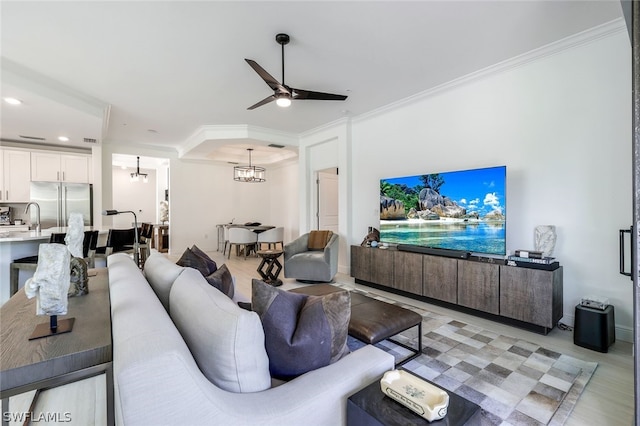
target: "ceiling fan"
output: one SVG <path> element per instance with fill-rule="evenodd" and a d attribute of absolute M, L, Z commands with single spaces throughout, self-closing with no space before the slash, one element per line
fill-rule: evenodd
<path fill-rule="evenodd" d="M 280 83 L 266 71 L 257 63 L 250 59 L 244 59 L 267 84 L 274 92 L 274 94 L 249 107 L 248 110 L 252 110 L 275 100 L 278 105 L 282 107 L 288 107 L 292 100 L 302 100 L 306 99 L 315 100 L 334 100 L 341 101 L 347 99 L 347 96 L 299 89 L 293 88 L 285 84 L 284 73 L 284 46 L 289 43 L 290 39 L 289 35 L 281 33 L 276 35 L 275 40 L 281 45 L 282 53 L 282 83 Z"/>

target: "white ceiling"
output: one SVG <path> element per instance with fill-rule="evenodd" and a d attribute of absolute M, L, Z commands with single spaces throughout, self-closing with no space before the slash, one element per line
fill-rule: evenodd
<path fill-rule="evenodd" d="M 357 116 L 595 26 L 620 18 L 622 14 L 619 1 L 338 1 L 254 1 L 83 1 L 1 1 L 2 96 L 15 96 L 25 103 L 15 108 L 2 102 L 0 139 L 26 140 L 19 135 L 45 138 L 47 143 L 63 144 L 55 140 L 61 133 L 72 137 L 68 144 L 86 146 L 82 138 L 98 139 L 98 143 L 146 144 L 172 148 L 188 158 L 247 162 L 246 147 L 256 147 L 256 164 L 282 161 L 283 152 L 296 156 L 295 135 L 347 116 Z M 273 37 L 280 32 L 288 33 L 292 40 L 285 48 L 286 83 L 297 88 L 349 95 L 346 101 L 295 101 L 290 108 L 280 108 L 272 103 L 248 112 L 246 108 L 273 93 L 243 59 L 252 59 L 281 81 L 280 48 Z M 278 141 L 287 146 L 284 151 L 264 147 Z"/>

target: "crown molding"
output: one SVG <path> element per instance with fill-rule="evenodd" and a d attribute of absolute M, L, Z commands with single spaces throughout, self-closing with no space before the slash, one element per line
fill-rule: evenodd
<path fill-rule="evenodd" d="M 624 18 L 619 18 L 567 37 L 530 51 L 442 84 L 363 114 L 353 118 L 353 122 L 358 122 L 432 97 L 447 91 L 455 89 L 467 84 L 481 80 L 557 54 L 619 33 L 627 30 Z"/>

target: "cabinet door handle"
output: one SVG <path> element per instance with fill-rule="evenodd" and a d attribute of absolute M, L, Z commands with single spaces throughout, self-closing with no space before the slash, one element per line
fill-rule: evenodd
<path fill-rule="evenodd" d="M 58 170 L 57 175 L 56 181 L 57 179 L 59 182 L 60 178 L 60 173 Z"/>
<path fill-rule="evenodd" d="M 65 181 L 65 173 L 63 170 L 62 175 L 62 180 Z"/>

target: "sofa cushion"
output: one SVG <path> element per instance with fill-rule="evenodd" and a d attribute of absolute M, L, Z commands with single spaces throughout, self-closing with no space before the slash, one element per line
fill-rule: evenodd
<path fill-rule="evenodd" d="M 240 308 L 229 298 L 208 283 L 202 275 L 194 269 L 186 268 L 176 280 L 170 292 L 171 317 L 188 346 L 201 371 L 214 385 L 231 392 L 257 392 L 267 389 L 272 385 L 268 366 L 269 362 L 265 348 L 264 334 L 258 314 Z"/>
<path fill-rule="evenodd" d="M 205 277 L 206 281 L 213 286 L 232 299 L 234 296 L 234 284 L 232 276 L 226 264 L 222 264 L 216 271 L 209 275 Z"/>
<path fill-rule="evenodd" d="M 203 257 L 191 248 L 187 248 L 183 253 L 179 260 L 175 264 L 185 267 L 190 267 L 195 269 L 199 271 L 203 276 L 207 276 L 216 270 L 210 270 L 211 265 L 207 258 Z"/>
<path fill-rule="evenodd" d="M 198 256 L 205 260 L 209 274 L 214 273 L 217 269 L 217 265 L 215 261 L 203 251 L 200 249 L 194 244 L 191 248 L 191 251 Z"/>
<path fill-rule="evenodd" d="M 274 378 L 289 379 L 310 371 L 333 363 L 349 352 L 347 345 L 347 335 L 350 316 L 350 294 L 346 290 L 321 296 L 310 296 L 280 290 L 257 279 L 252 279 L 252 309 L 259 314 L 264 329 L 266 350 L 269 357 L 269 368 Z"/>
<path fill-rule="evenodd" d="M 308 250 L 324 250 L 327 244 L 333 233 L 329 230 L 313 230 L 309 232 L 308 245 Z"/>
<path fill-rule="evenodd" d="M 164 255 L 155 250 L 151 250 L 151 254 L 144 264 L 144 275 L 155 293 L 167 312 L 169 312 L 169 296 L 171 287 L 176 279 L 183 271 L 184 267 L 177 265 L 171 261 Z"/>

